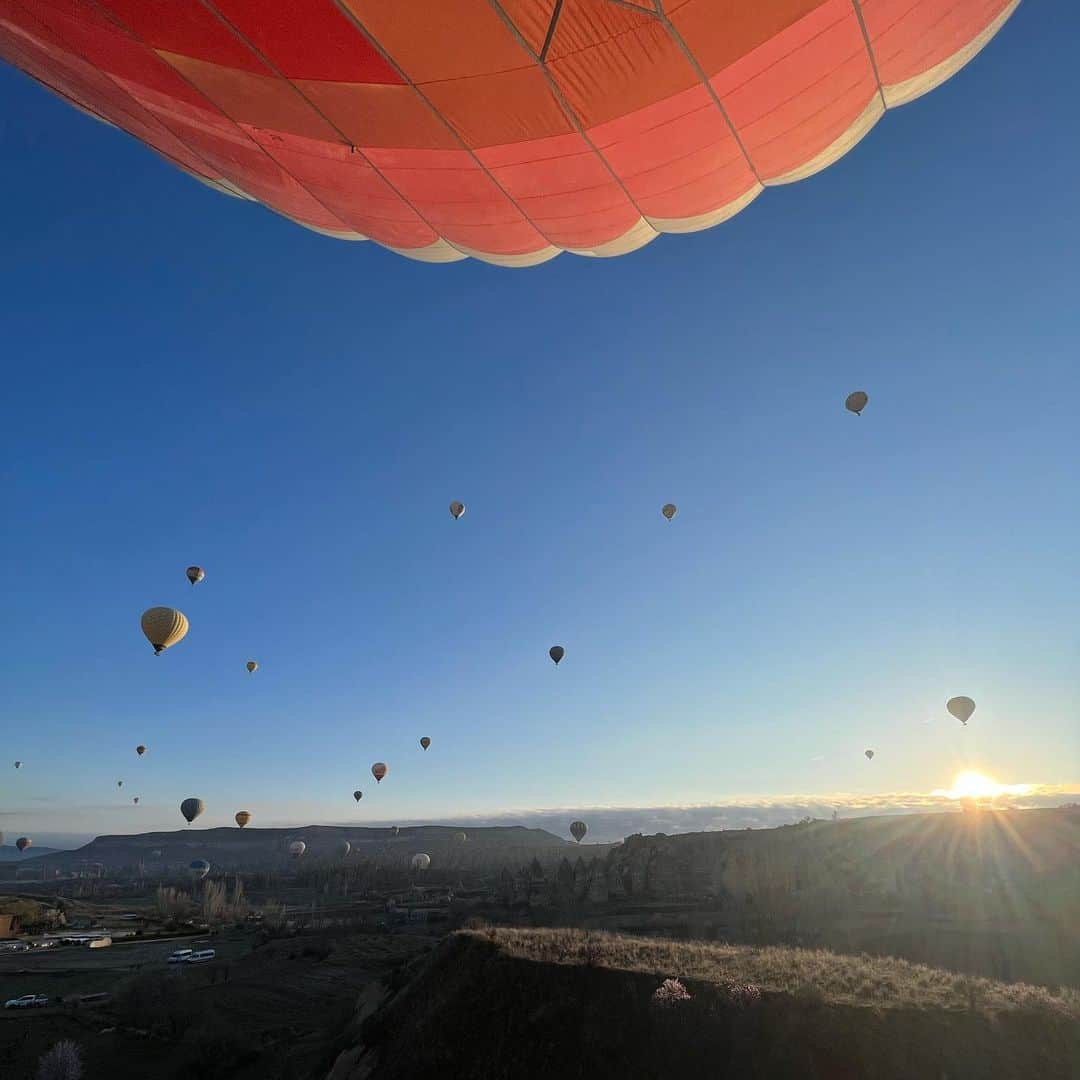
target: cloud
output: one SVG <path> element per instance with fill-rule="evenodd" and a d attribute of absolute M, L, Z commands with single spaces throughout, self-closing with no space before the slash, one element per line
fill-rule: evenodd
<path fill-rule="evenodd" d="M 616 842 L 633 833 L 674 833 L 774 827 L 799 821 L 803 817 L 830 818 L 835 810 L 840 817 L 879 816 L 918 812 L 957 812 L 957 800 L 935 793 L 891 793 L 872 795 L 838 793 L 827 795 L 800 795 L 739 799 L 717 804 L 690 804 L 646 807 L 588 806 L 510 810 L 487 814 L 463 814 L 444 821 L 473 827 L 517 825 L 545 829 L 558 835 L 567 835 L 568 823 L 576 817 L 586 821 L 589 828 L 588 839 L 595 842 Z M 1023 785 L 1025 793 L 996 800 L 994 804 L 1019 809 L 1056 806 L 1080 800 L 1080 783 L 1072 785 Z M 440 820 L 397 821 L 397 825 L 442 824 Z"/>

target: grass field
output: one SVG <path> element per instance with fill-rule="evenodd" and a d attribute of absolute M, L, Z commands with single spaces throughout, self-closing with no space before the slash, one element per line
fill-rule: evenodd
<path fill-rule="evenodd" d="M 108 1004 L 75 1010 L 68 1007 L 9 1013 L 0 1026 L 0 1076 L 5 1080 L 32 1080 L 38 1057 L 60 1038 L 72 1038 L 81 1044 L 87 1065 L 83 1080 L 226 1080 L 288 1080 L 325 1075 L 337 1038 L 354 1014 L 360 995 L 403 963 L 430 950 L 433 941 L 422 936 L 371 934 L 335 938 L 319 934 L 274 940 L 254 948 L 251 936 L 210 940 L 222 959 L 200 967 L 168 967 L 163 960 L 173 948 L 190 944 L 178 939 L 91 951 L 73 947 L 41 955 L 42 966 L 18 991 L 56 994 L 55 986 L 76 987 L 78 993 L 108 988 L 114 994 Z M 21 976 L 0 972 L 0 982 Z M 117 967 L 115 957 L 126 953 L 124 964 Z"/>

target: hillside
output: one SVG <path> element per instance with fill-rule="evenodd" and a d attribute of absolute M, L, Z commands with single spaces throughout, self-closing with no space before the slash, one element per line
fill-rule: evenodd
<path fill-rule="evenodd" d="M 552 856 L 578 849 L 576 844 L 543 830 L 520 827 L 491 827 L 466 830 L 467 840 L 462 843 L 458 826 L 427 826 L 403 827 L 395 834 L 392 829 L 339 826 L 311 826 L 287 828 L 248 827 L 243 829 L 228 827 L 100 836 L 77 850 L 45 854 L 36 861 L 49 867 L 69 870 L 81 864 L 100 864 L 107 870 L 130 869 L 142 864 L 148 872 L 184 868 L 196 857 L 210 861 L 215 870 L 252 870 L 288 863 L 288 842 L 299 839 L 306 843 L 305 861 L 338 858 L 337 847 L 344 838 L 353 848 L 350 858 L 377 858 L 390 863 L 405 862 L 420 850 L 434 857 L 452 852 L 457 866 L 520 861 L 545 853 Z M 606 853 L 607 847 L 592 849 Z"/>
<path fill-rule="evenodd" d="M 1080 809 L 1060 809 L 926 814 L 803 823 L 772 829 L 629 837 L 603 860 L 569 862 L 541 880 L 523 874 L 506 882 L 506 896 L 535 910 L 534 918 L 631 933 L 657 931 L 699 939 L 822 947 L 836 951 L 887 954 L 1004 980 L 1080 986 L 1080 927 L 1074 914 L 1080 909 Z"/>
<path fill-rule="evenodd" d="M 469 1080 L 566 1077 L 613 1078 L 800 1078 L 804 1080 L 908 1080 L 912 1077 L 1011 1080 L 1070 1080 L 1080 1072 L 1080 994 L 965 977 L 895 959 L 841 956 L 822 951 L 690 944 L 570 930 L 500 930 L 456 933 L 416 968 L 413 978 L 382 1009 L 358 1027 L 355 1044 L 342 1052 L 327 1080 L 415 1080 L 451 1076 Z M 669 977 L 679 977 L 691 998 L 663 1008 L 652 1001 L 653 992 Z"/>
<path fill-rule="evenodd" d="M 37 856 L 48 855 L 60 853 L 61 849 L 57 849 L 49 847 L 33 847 L 22 853 L 12 844 L 0 846 L 0 863 L 27 861 Z"/>

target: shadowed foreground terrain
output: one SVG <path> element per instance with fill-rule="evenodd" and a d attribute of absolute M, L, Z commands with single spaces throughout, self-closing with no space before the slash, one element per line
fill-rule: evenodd
<path fill-rule="evenodd" d="M 804 1080 L 1030 1078 L 1066 1080 L 1080 1075 L 1080 994 L 968 977 L 888 958 L 840 956 L 823 951 L 686 943 L 566 930 L 498 930 L 458 932 L 416 966 L 412 979 L 380 1010 L 357 1027 L 355 1045 L 341 1053 L 328 1080 L 458 1078 L 643 1077 L 800 1077 Z M 669 976 L 680 979 L 691 997 L 665 1006 L 652 1002 L 653 993 Z"/>

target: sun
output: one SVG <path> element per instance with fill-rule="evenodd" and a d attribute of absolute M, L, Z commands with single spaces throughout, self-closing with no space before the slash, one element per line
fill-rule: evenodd
<path fill-rule="evenodd" d="M 951 789 L 938 789 L 933 794 L 956 800 L 963 799 L 992 799 L 999 796 L 1026 794 L 1032 785 L 1024 784 L 1002 784 L 991 777 L 975 770 L 965 770 L 954 776 Z"/>

